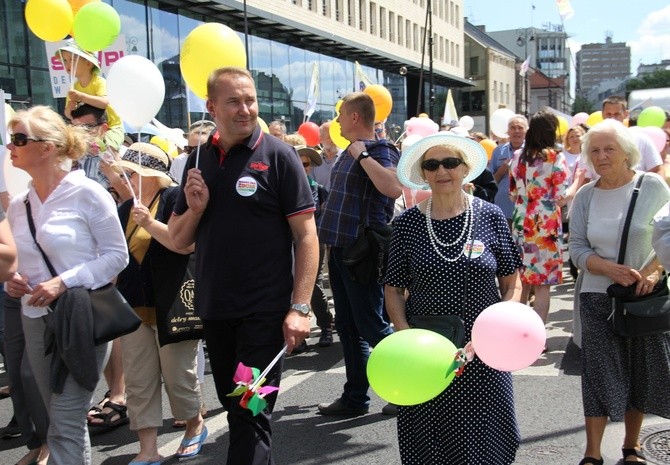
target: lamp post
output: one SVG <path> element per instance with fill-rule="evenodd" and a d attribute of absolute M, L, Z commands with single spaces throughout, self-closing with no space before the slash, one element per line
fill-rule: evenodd
<path fill-rule="evenodd" d="M 426 52 L 426 39 L 428 39 L 429 76 L 429 83 L 430 87 L 429 92 L 429 115 L 430 119 L 433 119 L 434 113 L 435 97 L 434 82 L 433 59 L 433 44 L 432 21 L 432 0 L 427 0 L 426 14 L 424 32 L 422 47 L 422 54 L 421 67 L 419 77 L 419 84 L 417 104 L 417 116 L 424 108 L 422 96 L 423 96 L 423 90 L 424 60 Z"/>
<path fill-rule="evenodd" d="M 535 40 L 533 28 L 524 28 L 516 30 L 517 38 L 516 42 L 519 47 L 524 47 L 524 60 L 529 58 L 528 51 L 528 42 Z M 524 114 L 528 119 L 529 113 L 529 92 L 528 71 L 526 71 L 523 76 L 524 80 L 523 82 L 524 104 Z M 529 67 L 531 61 L 529 61 Z"/>

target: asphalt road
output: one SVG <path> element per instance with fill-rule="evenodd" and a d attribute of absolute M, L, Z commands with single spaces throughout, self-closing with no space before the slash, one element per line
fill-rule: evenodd
<path fill-rule="evenodd" d="M 315 337 L 310 340 L 310 350 L 306 353 L 287 357 L 281 391 L 275 411 L 275 460 L 278 465 L 344 464 L 349 465 L 399 464 L 395 418 L 382 415 L 380 411 L 385 402 L 373 395 L 370 413 L 360 417 L 347 419 L 326 417 L 316 414 L 316 405 L 321 402 L 330 402 L 339 396 L 344 378 L 344 369 L 339 341 L 329 348 L 317 348 L 318 332 L 314 331 Z M 548 329 L 548 352 L 531 367 L 514 374 L 517 412 L 523 440 L 515 463 L 521 465 L 554 465 L 577 464 L 583 455 L 584 440 L 579 371 L 579 350 L 571 341 L 573 280 L 566 274 L 566 284 L 554 287 Z M 164 464 L 224 464 L 229 440 L 226 416 L 217 400 L 210 374 L 207 370 L 204 394 L 210 413 L 206 421 L 211 433 L 198 457 L 181 461 L 173 457 L 165 460 Z M 93 464 L 126 465 L 134 456 L 138 448 L 137 437 L 126 425 L 115 430 L 92 435 Z M 160 452 L 168 458 L 176 449 L 184 431 L 172 428 L 168 401 L 164 399 L 164 423 L 159 432 Z M 619 448 L 624 434 L 622 424 L 612 424 L 606 432 L 603 450 L 607 464 L 621 464 Z M 0 440 L 0 464 L 13 464 L 26 452 L 20 439 Z M 6 399 L 0 401 L 0 424 L 5 425 L 11 417 L 11 402 Z M 645 425 L 662 424 L 665 420 L 652 417 L 646 420 Z M 100 384 L 94 398 L 99 399 L 106 388 Z M 6 379 L 4 372 L 0 371 L 0 386 Z"/>

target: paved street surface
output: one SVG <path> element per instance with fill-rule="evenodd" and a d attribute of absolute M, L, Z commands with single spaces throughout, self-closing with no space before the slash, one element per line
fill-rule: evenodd
<path fill-rule="evenodd" d="M 277 465 L 345 464 L 350 465 L 399 464 L 395 418 L 382 415 L 380 411 L 385 402 L 374 396 L 369 414 L 351 419 L 325 417 L 316 414 L 316 404 L 337 399 L 344 379 L 344 369 L 339 342 L 328 348 L 317 348 L 318 329 L 314 329 L 309 352 L 288 357 L 280 394 L 275 413 L 275 451 Z M 523 440 L 515 463 L 522 465 L 554 465 L 577 464 L 583 455 L 584 440 L 579 371 L 579 349 L 571 342 L 573 282 L 566 270 L 566 283 L 553 289 L 547 346 L 550 350 L 531 367 L 514 375 L 517 411 Z M 208 370 L 204 396 L 211 415 L 206 419 L 210 434 L 199 457 L 181 461 L 171 456 L 163 464 L 224 464 L 229 438 L 226 416 L 217 400 Z M 125 426 L 109 432 L 93 434 L 93 464 L 125 465 L 133 458 L 138 448 L 137 437 Z M 159 432 L 160 451 L 168 458 L 177 448 L 183 432 L 172 428 L 168 402 L 164 399 L 164 423 Z M 606 431 L 604 451 L 606 464 L 622 464 L 620 449 L 623 436 L 623 424 L 611 424 Z M 0 465 L 13 465 L 25 452 L 20 439 L 0 440 Z M 12 415 L 10 399 L 0 400 L 0 425 L 6 425 Z M 645 427 L 670 427 L 667 420 L 651 417 L 645 421 Z M 100 399 L 106 387 L 100 384 L 94 397 Z M 6 384 L 6 375 L 0 371 L 0 385 Z"/>

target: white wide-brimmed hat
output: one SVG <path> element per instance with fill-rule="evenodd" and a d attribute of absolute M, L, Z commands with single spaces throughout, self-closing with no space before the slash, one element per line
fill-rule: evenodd
<path fill-rule="evenodd" d="M 169 170 L 170 161 L 168 155 L 160 148 L 152 144 L 140 142 L 131 145 L 124 154 L 122 160 L 115 163 L 116 169 L 129 169 L 145 177 L 157 177 L 161 180 L 161 184 L 166 187 L 176 184 L 175 179 L 170 175 Z"/>
<path fill-rule="evenodd" d="M 463 184 L 470 182 L 483 172 L 487 164 L 487 155 L 485 149 L 478 143 L 473 140 L 444 132 L 421 138 L 403 152 L 397 167 L 397 176 L 402 184 L 412 189 L 429 190 L 430 188 L 423 175 L 421 165 L 423 155 L 430 149 L 437 146 L 444 146 L 456 148 L 465 154 L 465 160 L 470 170 L 463 180 Z"/>
<path fill-rule="evenodd" d="M 78 56 L 88 61 L 93 64 L 97 71 L 100 69 L 100 64 L 98 59 L 96 55 L 90 52 L 84 50 L 78 45 L 74 39 L 68 39 L 63 47 L 59 48 L 56 53 L 58 57 L 62 61 L 61 51 L 66 51 Z"/>

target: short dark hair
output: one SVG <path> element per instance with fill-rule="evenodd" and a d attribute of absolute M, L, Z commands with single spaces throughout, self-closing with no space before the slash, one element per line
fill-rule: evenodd
<path fill-rule="evenodd" d="M 626 111 L 627 109 L 627 102 L 625 98 L 621 96 L 614 95 L 608 97 L 603 100 L 602 105 L 602 109 L 607 104 L 611 104 L 622 105 L 623 110 Z"/>
<path fill-rule="evenodd" d="M 355 92 L 344 96 L 342 105 L 346 105 L 349 111 L 358 113 L 366 126 L 372 129 L 375 124 L 375 107 L 373 99 L 367 94 L 363 92 Z"/>
<path fill-rule="evenodd" d="M 209 76 L 207 83 L 207 97 L 211 100 L 216 99 L 218 82 L 221 76 L 232 76 L 249 78 L 248 79 L 256 86 L 252 75 L 247 69 L 239 67 L 229 66 L 231 67 L 224 67 L 216 69 Z"/>
<path fill-rule="evenodd" d="M 108 122 L 107 114 L 105 109 L 101 109 L 88 104 L 81 104 L 75 109 L 71 112 L 72 119 L 79 118 L 87 115 L 91 115 L 95 118 L 96 124 L 102 124 Z"/>

